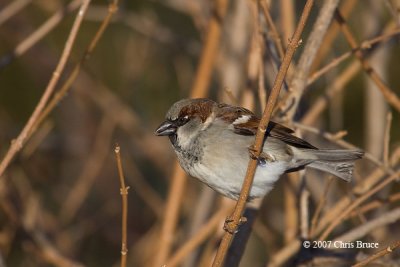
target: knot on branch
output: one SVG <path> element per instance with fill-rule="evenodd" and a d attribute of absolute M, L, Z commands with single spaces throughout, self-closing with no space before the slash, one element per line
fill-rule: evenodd
<path fill-rule="evenodd" d="M 108 10 L 109 13 L 114 13 L 118 10 L 118 6 L 114 3 L 113 3 L 109 5 Z"/>
<path fill-rule="evenodd" d="M 237 233 L 239 230 L 239 226 L 247 222 L 247 218 L 245 217 L 241 217 L 237 222 L 231 217 L 227 217 L 224 224 L 223 228 L 224 230 L 232 235 Z"/>
<path fill-rule="evenodd" d="M 120 194 L 123 195 L 128 195 L 128 191 L 130 187 L 128 186 L 124 188 L 120 188 Z"/>

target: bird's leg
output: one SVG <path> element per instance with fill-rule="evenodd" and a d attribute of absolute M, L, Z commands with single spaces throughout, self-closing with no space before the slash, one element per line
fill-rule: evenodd
<path fill-rule="evenodd" d="M 256 155 L 256 151 L 253 145 L 248 148 L 250 158 L 257 160 L 260 165 L 265 165 L 267 161 L 268 162 L 275 162 L 276 160 L 275 156 L 272 155 L 272 154 L 264 152 L 261 152 L 259 156 Z"/>
<path fill-rule="evenodd" d="M 231 234 L 235 234 L 239 231 L 238 228 L 243 224 L 247 222 L 247 218 L 245 217 L 241 217 L 239 220 L 238 224 L 235 224 L 233 219 L 230 215 L 229 217 L 227 217 L 224 223 L 223 229 L 227 232 Z"/>
<path fill-rule="evenodd" d="M 255 160 L 259 160 L 259 156 L 256 155 L 256 151 L 257 152 L 255 148 L 254 149 L 254 145 L 251 145 L 248 149 L 249 155 L 251 159 Z"/>

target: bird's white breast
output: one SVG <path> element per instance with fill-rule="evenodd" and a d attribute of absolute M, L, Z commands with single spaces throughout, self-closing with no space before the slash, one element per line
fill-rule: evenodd
<path fill-rule="evenodd" d="M 207 141 L 203 142 L 203 153 L 201 161 L 195 163 L 189 172 L 193 176 L 205 183 L 215 190 L 231 198 L 236 199 L 240 193 L 243 182 L 246 172 L 249 160 L 248 146 L 253 143 L 254 137 L 250 136 L 239 136 L 228 129 L 218 129 L 213 127 L 207 133 Z M 263 196 L 272 189 L 273 185 L 279 177 L 286 169 L 286 162 L 267 162 L 262 166 L 257 167 L 252 188 L 250 194 L 251 198 Z"/>

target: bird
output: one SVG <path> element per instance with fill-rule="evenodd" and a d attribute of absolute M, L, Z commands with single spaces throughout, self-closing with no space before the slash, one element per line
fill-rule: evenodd
<path fill-rule="evenodd" d="M 223 195 L 236 201 L 240 194 L 249 161 L 249 156 L 254 155 L 253 145 L 260 120 L 254 113 L 245 108 L 216 102 L 208 98 L 181 99 L 172 105 L 166 114 L 164 122 L 156 129 L 155 134 L 159 136 L 168 136 L 180 164 L 184 171 Z M 349 182 L 352 178 L 355 160 L 362 158 L 364 152 L 360 150 L 332 149 L 319 149 L 306 141 L 294 135 L 294 131 L 271 120 L 268 125 L 261 153 L 256 159 L 257 165 L 252 186 L 247 201 L 264 196 L 271 191 L 275 183 L 282 174 L 303 169 L 307 167 L 327 172 Z"/>

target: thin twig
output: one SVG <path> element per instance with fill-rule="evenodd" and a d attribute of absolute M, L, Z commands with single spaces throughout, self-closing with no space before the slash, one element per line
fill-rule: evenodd
<path fill-rule="evenodd" d="M 10 4 L 5 7 L 1 9 L 0 14 L 0 25 L 1 25 L 29 4 L 33 0 L 15 0 L 17 1 L 12 1 Z"/>
<path fill-rule="evenodd" d="M 10 208 L 11 215 L 13 214 L 18 215 L 15 219 L 11 217 L 12 223 L 24 229 L 24 230 L 31 238 L 37 246 L 38 256 L 39 256 L 50 265 L 60 267 L 83 267 L 84 265 L 65 256 L 60 250 L 47 236 L 48 229 L 44 229 L 39 220 L 44 217 L 49 218 L 48 213 L 45 212 L 45 208 L 41 205 L 40 196 L 33 188 L 29 179 L 24 175 L 20 175 L 12 180 L 23 204 L 23 213 L 21 214 L 15 213 L 13 205 L 16 203 L 10 205 L 6 204 L 11 200 L 2 196 L 1 202 Z"/>
<path fill-rule="evenodd" d="M 274 41 L 280 60 L 282 60 L 284 56 L 284 50 L 282 40 L 273 20 L 269 11 L 269 9 L 267 1 L 259 1 L 268 26 L 270 29 L 272 38 Z"/>
<path fill-rule="evenodd" d="M 262 150 L 262 145 L 264 141 L 264 137 L 266 132 L 266 127 L 270 119 L 273 109 L 275 105 L 288 68 L 299 43 L 302 32 L 304 28 L 314 2 L 313 0 L 308 0 L 305 5 L 299 22 L 293 37 L 290 41 L 272 89 L 265 109 L 258 128 L 253 148 L 255 152 L 255 157 L 259 156 Z M 233 234 L 236 230 L 241 220 L 241 216 L 243 212 L 246 203 L 248 199 L 249 193 L 254 177 L 255 170 L 257 166 L 257 160 L 253 159 L 250 159 L 246 174 L 238 201 L 234 211 L 230 219 L 233 220 L 226 225 L 228 229 L 225 233 L 218 250 L 212 266 L 217 267 L 221 266 L 223 262 L 230 243 L 233 237 Z"/>
<path fill-rule="evenodd" d="M 301 238 L 305 239 L 305 240 L 309 239 L 309 198 L 310 194 L 308 190 L 304 188 L 301 193 L 300 200 L 300 219 L 301 217 L 300 224 L 300 232 Z"/>
<path fill-rule="evenodd" d="M 305 124 L 310 125 L 317 119 L 319 115 L 323 114 L 323 110 L 325 109 L 327 105 L 329 100 L 331 99 L 337 94 L 344 90 L 345 87 L 351 80 L 361 69 L 361 65 L 356 61 L 354 61 L 346 67 L 340 74 L 336 76 L 336 78 L 333 82 L 326 90 L 325 94 L 319 97 L 314 102 L 312 106 L 303 117 L 301 121 Z M 395 25 L 391 20 L 385 27 L 383 31 L 384 32 L 392 31 Z M 375 52 L 376 50 L 372 50 L 371 54 Z M 350 0 L 348 2 L 344 2 L 347 4 Z"/>
<path fill-rule="evenodd" d="M 78 96 L 89 100 L 104 113 L 113 118 L 119 127 L 130 134 L 136 136 L 136 138 L 131 138 L 131 142 L 141 151 L 145 157 L 156 165 L 156 167 L 165 172 L 169 169 L 166 157 L 158 157 L 164 150 L 165 146 L 162 146 L 163 142 L 158 139 L 154 136 L 143 130 L 143 122 L 135 111 L 114 93 L 113 91 L 98 80 L 95 80 L 93 76 L 90 75 L 82 68 L 80 74 L 77 78 L 76 87 Z M 158 140 L 157 146 L 153 144 Z M 92 90 L 92 88 L 96 88 L 96 90 Z"/>
<path fill-rule="evenodd" d="M 353 267 L 360 267 L 365 266 L 371 262 L 375 261 L 375 260 L 393 252 L 394 250 L 399 248 L 400 246 L 400 241 L 398 241 L 393 244 L 384 249 L 383 249 L 376 253 L 352 266 Z"/>
<path fill-rule="evenodd" d="M 102 37 L 106 29 L 110 22 L 112 17 L 118 8 L 118 0 L 115 0 L 109 4 L 108 12 L 89 44 L 84 53 L 81 59 L 75 66 L 70 74 L 60 89 L 56 92 L 54 96 L 49 102 L 43 110 L 31 130 L 28 137 L 34 132 L 35 132 L 37 128 L 48 116 L 51 112 L 63 98 L 67 94 L 80 71 L 80 70 L 83 65 L 89 58 L 101 37 Z"/>
<path fill-rule="evenodd" d="M 193 85 L 192 91 L 192 97 L 195 98 L 199 97 L 204 96 L 204 92 L 208 86 L 211 80 L 211 76 L 219 45 L 221 32 L 222 30 L 221 23 L 225 15 L 228 3 L 228 0 L 215 0 L 214 2 L 215 6 L 214 11 L 214 15 L 209 22 L 208 31 L 205 42 L 204 48 L 201 55 L 199 64 Z"/>
<path fill-rule="evenodd" d="M 327 107 L 329 100 L 339 93 L 344 90 L 346 84 L 350 82 L 353 77 L 360 71 L 361 67 L 359 63 L 354 60 L 350 65 L 345 68 L 340 74 L 336 76 L 335 80 L 329 86 L 326 90 L 324 94 L 320 96 L 315 100 L 310 108 L 304 116 L 302 117 L 301 122 L 307 125 L 312 125 L 315 120 L 322 114 L 323 114 L 323 110 Z"/>
<path fill-rule="evenodd" d="M 325 240 L 334 229 L 334 228 L 342 222 L 350 213 L 352 211 L 371 196 L 378 192 L 389 184 L 397 179 L 400 174 L 400 170 L 394 174 L 390 176 L 372 189 L 359 197 L 352 202 L 346 209 L 342 211 L 340 215 L 338 216 L 328 225 L 319 238 L 319 240 Z"/>
<path fill-rule="evenodd" d="M 160 237 L 158 240 L 159 243 L 157 247 L 154 261 L 153 266 L 162 266 L 166 261 L 170 253 L 174 235 L 175 229 L 178 219 L 179 212 L 181 201 L 186 183 L 186 175 L 180 166 L 178 162 L 175 162 L 169 190 L 168 195 L 167 201 L 165 205 L 165 211 L 162 223 Z"/>
<path fill-rule="evenodd" d="M 300 185 L 300 176 L 298 172 L 292 172 L 287 174 L 288 178 L 284 180 L 284 194 L 285 224 L 284 239 L 286 245 L 287 243 L 298 237 L 299 219 L 299 210 L 298 199 L 296 190 Z"/>
<path fill-rule="evenodd" d="M 78 211 L 81 207 L 90 192 L 95 181 L 103 167 L 103 164 L 106 160 L 109 153 L 109 148 L 112 144 L 112 135 L 115 129 L 115 121 L 107 115 L 103 117 L 96 130 L 96 134 L 89 156 L 84 165 L 84 167 L 67 194 L 61 207 L 59 217 L 63 224 L 68 224 L 75 216 Z"/>
<path fill-rule="evenodd" d="M 396 3 L 396 0 L 386 0 L 384 1 L 390 12 L 393 19 L 398 26 L 400 26 L 400 5 L 398 1 Z"/>
<path fill-rule="evenodd" d="M 125 170 L 130 174 L 127 178 L 131 186 L 135 188 L 135 192 L 143 201 L 157 216 L 160 220 L 163 216 L 165 203 L 161 196 L 150 186 L 147 180 L 139 169 L 135 162 L 128 158 L 125 162 Z"/>
<path fill-rule="evenodd" d="M 294 239 L 288 244 L 283 248 L 274 254 L 270 261 L 267 265 L 269 267 L 276 267 L 280 266 L 295 254 L 300 249 L 301 245 L 301 241 L 298 239 Z"/>
<path fill-rule="evenodd" d="M 382 226 L 393 223 L 399 220 L 400 218 L 400 208 L 397 208 L 381 214 L 380 216 L 358 226 L 353 228 L 349 231 L 335 238 L 333 241 L 341 241 L 345 240 L 347 242 L 356 241 L 354 240 L 359 240 L 372 231 Z"/>
<path fill-rule="evenodd" d="M 265 104 L 267 99 L 267 95 L 265 86 L 264 69 L 264 45 L 265 43 L 264 38 L 260 29 L 260 19 L 258 15 L 260 11 L 259 10 L 259 2 L 255 3 L 254 4 L 254 18 L 255 22 L 254 37 L 256 41 L 256 46 L 257 58 L 258 68 L 257 66 L 258 82 L 258 91 L 260 106 L 263 111 L 265 108 Z"/>
<path fill-rule="evenodd" d="M 390 137 L 390 133 L 392 121 L 392 113 L 390 112 L 388 112 L 386 119 L 386 126 L 384 135 L 383 146 L 383 163 L 385 166 L 389 166 L 389 157 Z"/>
<path fill-rule="evenodd" d="M 326 57 L 326 55 L 332 51 L 332 49 L 335 39 L 336 41 L 337 36 L 340 31 L 339 25 L 336 23 L 332 23 L 330 26 L 328 31 L 324 38 L 323 43 L 324 45 L 320 46 L 318 53 L 313 63 L 313 65 L 312 69 L 315 70 Z M 345 18 L 347 18 L 352 13 L 354 8 L 358 2 L 358 0 L 348 0 L 344 1 L 341 1 L 341 3 L 340 7 Z"/>
<path fill-rule="evenodd" d="M 301 56 L 289 88 L 289 93 L 293 96 L 288 98 L 284 109 L 288 118 L 293 118 L 301 98 L 307 85 L 307 78 L 311 70 L 312 64 L 316 56 L 320 46 L 331 22 L 333 15 L 340 1 L 338 0 L 329 0 L 323 1 L 323 5 L 319 12 L 318 17 L 314 24 L 313 29 L 304 47 L 304 50 Z M 288 107 L 290 107 L 288 111 Z"/>
<path fill-rule="evenodd" d="M 365 214 L 365 213 L 370 211 L 381 207 L 385 204 L 387 204 L 398 201 L 400 200 L 400 193 L 395 193 L 386 198 L 382 199 L 382 198 L 372 201 L 362 206 L 356 211 L 352 212 L 349 216 L 353 216 L 351 217 L 357 216 L 360 214 Z"/>
<path fill-rule="evenodd" d="M 313 216 L 311 222 L 311 227 L 310 231 L 309 236 L 314 236 L 315 229 L 317 224 L 317 222 L 324 206 L 325 205 L 328 193 L 334 177 L 330 176 L 326 183 L 324 190 Z"/>
<path fill-rule="evenodd" d="M 324 230 L 328 225 L 331 222 L 336 218 L 351 204 L 353 200 L 348 196 L 346 196 L 339 200 L 338 200 L 334 206 L 330 208 L 328 212 L 321 218 L 317 227 L 316 228 L 314 237 Z M 376 186 L 378 183 L 388 172 L 386 168 L 378 167 L 374 171 L 359 184 L 352 189 L 352 194 L 360 195 L 364 194 Z M 400 158 L 400 146 L 392 155 L 390 160 L 392 165 L 397 163 Z"/>
<path fill-rule="evenodd" d="M 127 226 L 128 204 L 128 195 L 129 185 L 128 188 L 125 184 L 125 179 L 123 171 L 121 158 L 120 151 L 120 147 L 117 143 L 114 149 L 116 158 L 119 177 L 120 183 L 121 189 L 120 187 L 120 192 L 122 199 L 122 232 L 121 255 L 121 267 L 126 267 L 128 249 L 127 248 Z"/>
<path fill-rule="evenodd" d="M 201 56 L 200 61 L 192 87 L 190 97 L 193 98 L 205 97 L 208 92 L 208 84 L 210 83 L 211 75 L 220 39 L 223 18 L 224 18 L 228 2 L 228 0 L 215 0 L 215 4 L 214 15 L 211 19 L 208 26 L 208 31 L 204 47 Z M 168 194 L 167 202 L 165 208 L 166 212 L 162 223 L 160 237 L 158 241 L 159 245 L 157 246 L 153 266 L 159 267 L 164 264 L 170 254 L 172 242 L 179 213 L 179 208 L 186 181 L 184 172 L 180 167 L 178 162 L 175 162 L 174 170 L 172 176 L 172 180 Z"/>
<path fill-rule="evenodd" d="M 383 34 L 379 36 L 366 41 L 362 42 L 360 46 L 354 50 L 346 52 L 332 60 L 332 61 L 323 67 L 311 74 L 307 81 L 307 85 L 310 85 L 322 76 L 347 59 L 357 51 L 360 50 L 370 50 L 373 45 L 391 40 L 391 38 L 396 36 L 400 34 L 400 29 L 398 28 L 392 31 L 387 33 L 383 33 Z"/>
<path fill-rule="evenodd" d="M 389 88 L 364 57 L 362 51 L 355 51 L 355 55 L 359 60 L 362 66 L 366 73 L 375 83 L 383 95 L 386 101 L 391 105 L 398 111 L 400 112 L 400 100 L 398 96 L 394 92 L 391 88 Z M 336 9 L 335 16 L 336 21 L 339 23 L 342 31 L 351 48 L 355 50 L 358 46 L 357 42 L 354 36 L 346 22 L 344 18 L 338 9 Z"/>
<path fill-rule="evenodd" d="M 66 6 L 59 10 L 55 13 L 48 19 L 37 29 L 21 42 L 17 45 L 11 53 L 4 56 L 0 59 L 0 69 L 8 65 L 11 61 L 13 59 L 22 55 L 26 52 L 42 39 L 60 23 L 65 16 L 77 9 L 81 5 L 81 0 L 73 0 Z"/>
<path fill-rule="evenodd" d="M 220 224 L 221 220 L 225 216 L 226 212 L 230 212 L 233 208 L 226 205 L 222 205 L 224 206 L 210 218 L 207 223 L 200 228 L 193 237 L 189 240 L 176 251 L 167 262 L 166 266 L 171 267 L 177 266 L 184 258 L 186 256 L 193 250 L 205 241 L 210 235 L 214 233 L 214 232 Z"/>
<path fill-rule="evenodd" d="M 332 134 L 328 132 L 324 132 L 319 129 L 299 123 L 294 122 L 293 125 L 299 129 L 314 133 L 320 135 L 326 139 L 333 142 L 342 147 L 353 149 L 362 150 L 362 149 L 342 139 L 341 140 L 343 132 L 340 132 L 336 134 Z M 385 166 L 384 162 L 383 162 L 379 159 L 370 153 L 366 152 L 364 152 L 364 157 L 369 160 L 377 166 L 380 167 L 385 168 L 386 172 L 390 174 L 394 174 L 396 172 L 389 166 Z"/>
<path fill-rule="evenodd" d="M 290 41 L 290 39 L 294 32 L 295 28 L 296 14 L 295 15 L 296 10 L 296 6 L 294 2 L 291 0 L 280 0 L 282 1 L 278 1 L 280 5 L 279 10 L 280 8 L 280 21 L 281 29 L 283 34 L 282 41 L 284 47 L 287 46 Z"/>
<path fill-rule="evenodd" d="M 1 178 L 7 168 L 14 157 L 21 149 L 25 143 L 29 133 L 34 125 L 49 99 L 54 90 L 55 87 L 65 66 L 76 38 L 79 29 L 83 20 L 84 15 L 89 7 L 90 0 L 84 0 L 82 3 L 67 40 L 59 62 L 40 100 L 28 121 L 19 135 L 15 140 L 13 140 L 9 149 L 0 164 L 0 176 Z"/>

